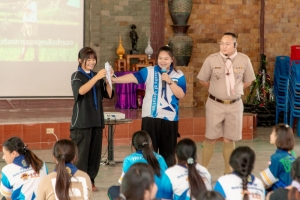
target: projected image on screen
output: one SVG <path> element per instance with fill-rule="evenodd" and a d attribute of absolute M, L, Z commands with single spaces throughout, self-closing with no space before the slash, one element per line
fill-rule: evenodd
<path fill-rule="evenodd" d="M 46 61 L 72 61 L 79 47 L 79 42 L 82 40 L 80 31 L 81 27 L 80 4 L 79 0 L 22 0 L 24 1 L 14 0 L 9 1 L 5 0 L 1 0 L 1 21 L 0 32 L 1 38 L 0 43 L 1 47 L 7 47 L 5 48 L 1 48 L 0 55 L 0 61 L 13 61 L 17 60 L 24 61 L 29 61 L 34 60 L 43 62 Z"/>
<path fill-rule="evenodd" d="M 0 80 L 0 96 L 71 96 L 70 83 L 69 79 L 72 72 L 76 69 L 77 57 L 78 51 L 83 45 L 83 0 L 0 0 L 0 69 L 4 65 L 6 69 L 4 73 L 9 73 L 10 78 L 3 78 L 7 79 L 6 83 L 12 83 L 14 88 L 2 90 L 4 80 Z M 24 84 L 28 87 L 23 87 L 19 84 Z M 11 77 L 12 74 L 17 77 Z"/>

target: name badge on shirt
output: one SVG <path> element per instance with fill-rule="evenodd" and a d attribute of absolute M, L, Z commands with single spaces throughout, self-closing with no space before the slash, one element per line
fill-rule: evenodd
<path fill-rule="evenodd" d="M 235 67 L 234 70 L 235 73 L 239 72 L 239 70 L 244 69 L 243 66 L 237 66 L 239 67 Z"/>

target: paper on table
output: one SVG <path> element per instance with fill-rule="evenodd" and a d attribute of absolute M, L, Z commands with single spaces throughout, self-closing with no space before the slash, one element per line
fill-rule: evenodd
<path fill-rule="evenodd" d="M 111 74 L 110 76 L 111 72 L 111 66 L 107 61 L 105 64 L 106 76 L 106 78 L 111 88 L 112 88 L 112 87 Z"/>

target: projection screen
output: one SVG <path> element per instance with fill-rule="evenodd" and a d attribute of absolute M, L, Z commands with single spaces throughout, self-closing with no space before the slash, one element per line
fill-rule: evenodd
<path fill-rule="evenodd" d="M 78 65 L 77 58 L 78 51 L 82 48 L 84 39 L 84 0 L 0 0 L 0 98 L 35 98 L 72 97 L 71 80 L 71 74 L 76 71 Z"/>

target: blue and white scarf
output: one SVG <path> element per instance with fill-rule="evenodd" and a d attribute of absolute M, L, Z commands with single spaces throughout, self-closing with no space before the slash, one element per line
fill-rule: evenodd
<path fill-rule="evenodd" d="M 66 167 L 66 169 L 68 173 L 70 176 L 74 176 L 74 174 L 78 171 L 78 167 L 77 169 L 72 163 L 65 163 Z M 55 172 L 57 171 L 55 170 L 54 170 Z"/>
<path fill-rule="evenodd" d="M 162 90 L 161 95 L 162 97 L 164 93 L 164 99 L 168 102 L 167 98 L 167 94 L 166 87 L 164 89 L 162 86 Z M 173 66 L 171 63 L 169 71 L 167 73 L 169 76 L 173 70 Z M 159 66 L 159 71 L 162 75 L 162 71 L 160 67 Z"/>

